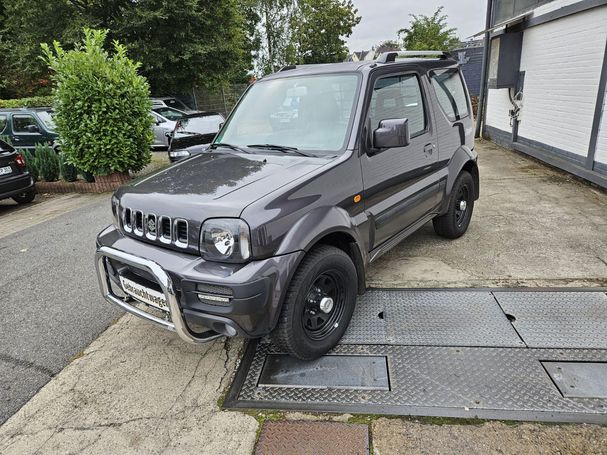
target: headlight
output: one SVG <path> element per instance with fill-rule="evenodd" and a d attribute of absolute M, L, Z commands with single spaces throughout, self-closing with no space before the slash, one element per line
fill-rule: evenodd
<path fill-rule="evenodd" d="M 170 151 L 169 154 L 170 157 L 174 158 L 189 157 L 191 153 L 185 150 L 178 150 L 174 151 Z"/>
<path fill-rule="evenodd" d="M 250 232 L 249 227 L 242 219 L 210 219 L 204 223 L 201 230 L 200 245 L 201 254 L 203 258 L 210 261 L 229 262 L 237 263 L 246 261 L 251 257 L 250 246 Z"/>
<path fill-rule="evenodd" d="M 114 222 L 116 227 L 120 227 L 119 218 L 119 200 L 114 194 L 111 199 L 112 215 L 113 213 Z"/>

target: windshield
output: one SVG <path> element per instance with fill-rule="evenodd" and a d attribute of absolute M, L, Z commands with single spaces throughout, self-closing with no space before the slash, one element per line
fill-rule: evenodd
<path fill-rule="evenodd" d="M 176 133 L 187 134 L 206 134 L 217 133 L 219 130 L 219 126 L 224 120 L 222 116 L 218 114 L 213 114 L 211 115 L 184 118 L 179 121 L 176 131 Z"/>
<path fill-rule="evenodd" d="M 169 120 L 177 120 L 182 118 L 187 115 L 187 114 L 182 111 L 181 111 L 167 107 L 160 107 L 158 108 L 154 108 L 153 110 Z"/>
<path fill-rule="evenodd" d="M 347 133 L 358 89 L 359 77 L 355 74 L 335 74 L 292 77 L 261 81 L 252 86 L 223 129 L 216 143 L 225 143 L 244 147 L 256 144 L 269 144 L 306 150 L 336 152 L 344 147 Z"/>
<path fill-rule="evenodd" d="M 53 115 L 52 112 L 46 111 L 38 111 L 37 114 L 40 120 L 43 122 L 47 129 L 54 131 L 56 127 L 53 119 Z"/>

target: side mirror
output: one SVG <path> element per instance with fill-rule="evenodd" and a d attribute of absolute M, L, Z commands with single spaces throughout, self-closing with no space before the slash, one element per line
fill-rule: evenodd
<path fill-rule="evenodd" d="M 378 149 L 383 149 L 407 146 L 410 142 L 410 137 L 408 119 L 404 118 L 402 119 L 388 119 L 380 121 L 379 126 L 373 133 L 372 147 Z"/>
<path fill-rule="evenodd" d="M 26 130 L 30 133 L 39 133 L 40 131 L 39 127 L 37 125 L 31 124 L 29 125 L 27 125 Z"/>

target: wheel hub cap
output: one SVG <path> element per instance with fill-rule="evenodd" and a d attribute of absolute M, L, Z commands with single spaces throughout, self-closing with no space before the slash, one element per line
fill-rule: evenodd
<path fill-rule="evenodd" d="M 334 304 L 334 302 L 332 298 L 328 297 L 325 297 L 321 299 L 319 306 L 321 311 L 326 314 L 331 312 L 333 308 Z"/>
<path fill-rule="evenodd" d="M 461 211 L 465 211 L 467 207 L 467 201 L 463 200 L 461 200 L 459 204 L 459 210 Z"/>

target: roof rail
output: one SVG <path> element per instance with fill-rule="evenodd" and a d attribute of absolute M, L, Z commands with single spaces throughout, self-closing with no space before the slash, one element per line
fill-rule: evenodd
<path fill-rule="evenodd" d="M 451 57 L 451 54 L 445 51 L 421 50 L 417 51 L 391 51 L 382 53 L 377 60 L 378 63 L 390 63 L 395 62 L 398 57 L 406 58 L 423 57 L 437 57 L 441 59 L 446 59 Z"/>
<path fill-rule="evenodd" d="M 296 69 L 296 65 L 286 65 L 282 67 L 278 72 L 282 72 L 291 70 Z"/>

